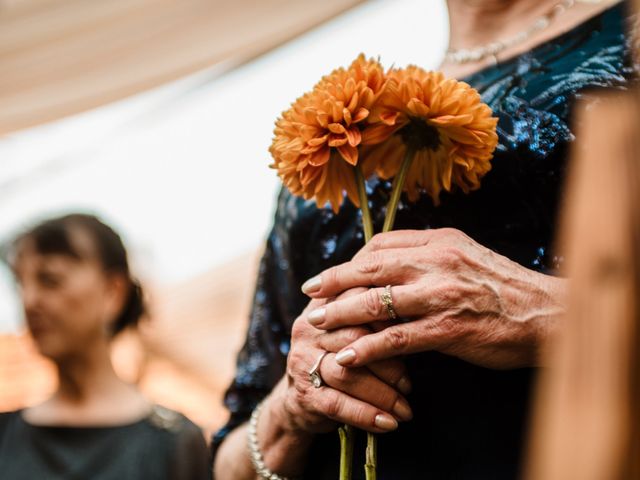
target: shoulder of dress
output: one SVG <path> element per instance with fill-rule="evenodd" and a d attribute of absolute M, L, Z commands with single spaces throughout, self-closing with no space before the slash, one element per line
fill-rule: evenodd
<path fill-rule="evenodd" d="M 185 416 L 175 411 L 159 405 L 154 405 L 147 419 L 151 425 L 161 430 L 177 433 L 181 432 L 189 422 Z"/>
<path fill-rule="evenodd" d="M 16 421 L 21 419 L 20 415 L 22 411 L 18 410 L 19 411 L 0 412 L 0 433 L 10 426 L 9 425 Z"/>
<path fill-rule="evenodd" d="M 19 417 L 22 411 L 20 410 L 13 410 L 15 411 L 10 411 L 0 412 L 0 422 L 4 421 L 8 421 L 10 419 L 15 417 Z"/>

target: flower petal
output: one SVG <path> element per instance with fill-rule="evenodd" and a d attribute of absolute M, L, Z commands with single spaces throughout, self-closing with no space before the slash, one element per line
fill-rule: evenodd
<path fill-rule="evenodd" d="M 368 109 L 361 107 L 356 111 L 355 115 L 353 115 L 352 119 L 352 123 L 358 123 L 367 118 L 369 114 L 370 113 Z"/>
<path fill-rule="evenodd" d="M 428 122 L 437 126 L 443 126 L 450 125 L 461 126 L 466 125 L 473 121 L 474 117 L 470 114 L 462 114 L 460 115 L 445 115 L 428 119 L 430 120 Z"/>
<path fill-rule="evenodd" d="M 336 134 L 344 134 L 346 131 L 345 127 L 342 124 L 338 123 L 330 123 L 328 126 L 328 130 L 333 133 Z"/>
<path fill-rule="evenodd" d="M 322 144 L 326 142 L 329 136 L 327 133 L 326 135 L 319 137 L 313 138 L 309 140 L 306 142 L 308 146 L 314 147 Z"/>
<path fill-rule="evenodd" d="M 327 144 L 331 147 L 338 147 L 344 145 L 348 143 L 348 139 L 346 135 L 339 136 L 333 135 L 332 134 Z"/>
<path fill-rule="evenodd" d="M 327 147 L 320 150 L 309 156 L 309 160 L 308 161 L 310 165 L 317 167 L 321 166 L 325 164 L 329 161 L 330 153 L 330 148 Z"/>
<path fill-rule="evenodd" d="M 372 145 L 380 143 L 388 139 L 397 129 L 397 127 L 387 125 L 383 123 L 379 123 L 367 127 L 363 130 L 362 135 L 362 143 L 366 145 Z"/>
<path fill-rule="evenodd" d="M 344 160 L 350 164 L 355 166 L 358 161 L 358 152 L 357 148 L 347 144 L 340 146 L 337 149 L 340 154 Z"/>
<path fill-rule="evenodd" d="M 356 147 L 361 143 L 362 137 L 361 133 L 358 127 L 353 127 L 349 129 L 348 129 L 346 133 L 349 145 Z"/>

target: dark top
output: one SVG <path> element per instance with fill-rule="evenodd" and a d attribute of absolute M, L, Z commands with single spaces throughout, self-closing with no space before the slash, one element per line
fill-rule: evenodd
<path fill-rule="evenodd" d="M 499 145 L 495 153 L 492 169 L 484 178 L 480 189 L 467 195 L 461 192 L 443 193 L 437 208 L 426 194 L 416 203 L 401 203 L 394 229 L 458 228 L 487 247 L 537 272 L 554 273 L 563 258 L 550 255 L 569 145 L 574 139 L 569 121 L 572 103 L 587 88 L 622 86 L 632 73 L 625 32 L 625 4 L 617 4 L 547 43 L 463 79 L 482 94 L 498 118 Z M 499 371 L 482 368 L 436 352 L 427 352 L 407 357 L 406 361 L 415 391 L 407 397 L 414 411 L 414 421 L 403 423 L 396 432 L 379 435 L 378 479 L 511 479 L 518 478 L 534 369 Z M 246 342 L 239 354 L 235 378 L 224 399 L 231 415 L 229 422 L 214 438 L 213 452 L 231 429 L 246 421 L 257 402 L 264 397 L 284 374 L 292 324 L 309 300 L 299 289 L 305 280 L 327 268 L 349 260 L 364 244 L 359 213 L 348 201 L 336 215 L 329 207 L 321 209 L 282 190 L 279 196 L 275 220 L 260 267 Z M 339 443 L 337 433 L 317 436 L 304 478 L 337 479 Z M 377 231 L 381 229 L 391 184 L 374 179 L 367 182 Z M 362 478 L 363 452 L 355 452 L 354 478 Z"/>
<path fill-rule="evenodd" d="M 37 426 L 27 423 L 23 418 L 20 411 L 0 414 L 0 478 L 6 480 L 211 480 L 211 470 L 209 454 L 200 429 L 179 413 L 156 406 L 148 417 L 129 425 L 108 427 L 79 427 Z"/>

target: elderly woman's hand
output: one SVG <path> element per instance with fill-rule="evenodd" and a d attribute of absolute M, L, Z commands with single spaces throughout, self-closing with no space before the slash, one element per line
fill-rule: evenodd
<path fill-rule="evenodd" d="M 338 353 L 337 362 L 346 366 L 359 366 L 409 353 L 436 350 L 485 367 L 502 369 L 536 365 L 540 344 L 564 309 L 564 280 L 532 271 L 480 245 L 456 229 L 436 229 L 423 231 L 398 231 L 377 235 L 349 262 L 329 269 L 305 283 L 302 290 L 313 298 L 326 298 L 355 287 L 374 287 L 355 295 L 319 306 L 308 314 L 308 321 L 315 327 L 329 331 L 348 326 L 364 325 L 376 320 L 389 320 L 389 312 L 380 299 L 386 285 L 392 285 L 393 308 L 405 322 L 390 322 L 387 328 L 357 339 Z"/>
<path fill-rule="evenodd" d="M 364 326 L 347 327 L 327 332 L 314 328 L 307 320 L 308 312 L 328 303 L 315 299 L 295 322 L 292 329 L 291 348 L 287 360 L 287 374 L 274 393 L 279 396 L 286 422 L 295 429 L 316 433 L 328 431 L 336 427 L 336 422 L 349 424 L 371 432 L 383 432 L 397 429 L 397 421 L 411 420 L 412 414 L 409 406 L 403 395 L 409 392 L 410 386 L 403 363 L 397 359 L 375 362 L 364 368 L 344 368 L 336 363 L 334 354 L 346 346 L 371 333 L 370 329 Z M 309 371 L 324 352 L 328 352 L 321 360 L 319 370 L 323 383 L 318 389 L 310 382 Z M 360 290 L 355 290 L 341 297 L 357 294 Z"/>

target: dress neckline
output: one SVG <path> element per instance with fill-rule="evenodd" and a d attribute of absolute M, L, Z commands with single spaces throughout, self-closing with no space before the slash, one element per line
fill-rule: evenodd
<path fill-rule="evenodd" d="M 492 65 L 488 65 L 476 71 L 461 77 L 457 80 L 471 84 L 475 78 L 484 75 L 490 71 L 503 69 L 512 65 L 524 57 L 532 56 L 536 56 L 552 47 L 556 43 L 561 42 L 575 35 L 598 21 L 603 17 L 620 8 L 627 8 L 627 0 L 621 0 L 588 18 L 579 23 L 567 30 L 549 39 L 534 46 L 530 49 L 520 53 L 511 56 Z"/>
<path fill-rule="evenodd" d="M 110 431 L 120 429 L 125 429 L 137 426 L 148 421 L 151 413 L 147 414 L 143 417 L 126 423 L 117 424 L 93 425 L 81 425 L 49 424 L 37 424 L 29 422 L 23 415 L 24 410 L 19 410 L 15 412 L 18 420 L 31 429 L 45 431 L 57 431 L 61 432 L 66 431 L 83 431 L 87 432 L 94 431 Z"/>

